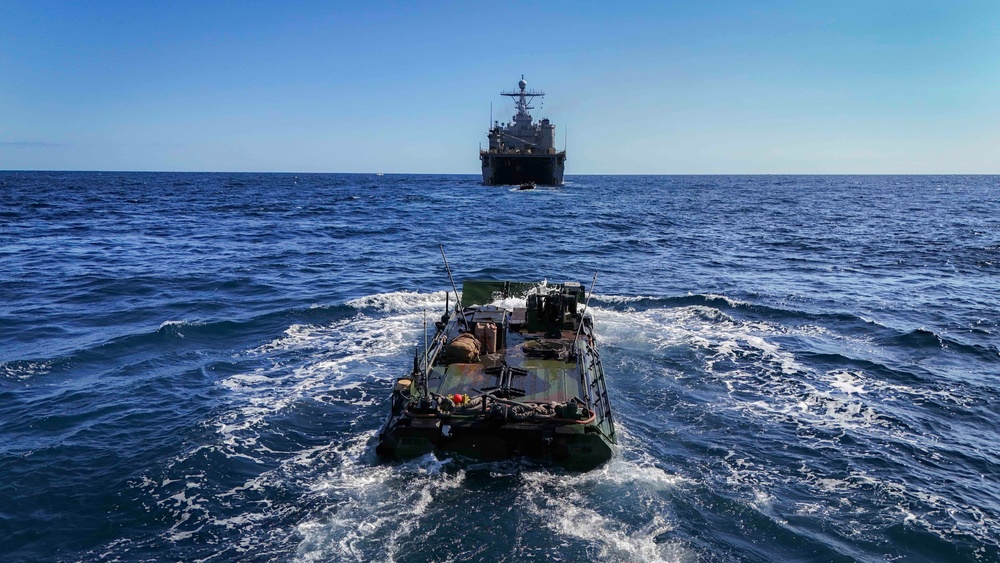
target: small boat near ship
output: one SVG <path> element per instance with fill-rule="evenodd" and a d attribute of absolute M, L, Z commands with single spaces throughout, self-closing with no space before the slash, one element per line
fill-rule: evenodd
<path fill-rule="evenodd" d="M 521 184 L 518 189 L 521 190 L 531 190 L 535 189 L 536 185 L 534 182 L 527 182 Z"/>
<path fill-rule="evenodd" d="M 603 369 L 595 341 L 592 316 L 585 309 L 585 292 L 581 283 L 537 284 L 508 281 L 465 281 L 460 304 L 436 323 L 436 333 L 414 357 L 413 372 L 395 381 L 388 418 L 380 432 L 376 451 L 382 458 L 405 459 L 440 450 L 479 459 L 496 460 L 519 456 L 545 460 L 572 470 L 589 470 L 610 459 L 617 440 Z M 521 296 L 526 299 L 523 308 L 493 304 Z"/>
<path fill-rule="evenodd" d="M 513 98 L 517 112 L 508 123 L 493 122 L 488 132 L 488 149 L 479 148 L 482 168 L 482 180 L 484 185 L 516 185 L 532 182 L 538 185 L 562 185 L 566 158 L 566 150 L 558 151 L 555 145 L 555 126 L 545 117 L 536 124 L 528 110 L 534 109 L 532 99 L 545 97 L 544 91 L 528 90 L 523 74 L 516 91 L 503 91 L 500 95 Z"/>

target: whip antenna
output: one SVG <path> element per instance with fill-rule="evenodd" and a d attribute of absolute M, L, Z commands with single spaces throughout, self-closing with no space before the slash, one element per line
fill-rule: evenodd
<path fill-rule="evenodd" d="M 439 244 L 439 246 L 449 279 L 453 287 L 454 292 L 456 296 L 456 311 L 459 315 L 467 331 L 470 329 L 468 322 L 462 310 L 456 284 L 455 283 L 442 245 Z"/>
<path fill-rule="evenodd" d="M 589 305 L 590 297 L 592 296 L 598 273 L 596 271 L 593 277 L 592 284 L 585 303 L 584 308 L 585 311 L 589 311 Z M 583 327 L 584 322 L 584 318 L 581 313 L 580 325 L 577 331 L 576 338 L 578 339 Z"/>
<path fill-rule="evenodd" d="M 428 348 L 427 331 L 426 308 L 423 312 L 424 349 L 423 368 L 423 389 L 425 398 L 429 397 L 428 378 Z"/>

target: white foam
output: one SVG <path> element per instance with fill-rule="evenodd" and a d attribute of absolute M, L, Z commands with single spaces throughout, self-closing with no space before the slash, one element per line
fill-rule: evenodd
<path fill-rule="evenodd" d="M 369 309 L 384 313 L 402 313 L 419 311 L 423 310 L 443 312 L 445 308 L 446 292 L 441 291 L 430 293 L 406 292 L 394 292 L 371 295 L 348 301 L 347 305 L 360 309 Z M 450 297 L 454 301 L 454 294 Z"/>
<path fill-rule="evenodd" d="M 56 360 L 46 360 L 42 361 L 11 362 L 0 364 L 0 378 L 11 378 L 21 380 L 27 379 L 48 374 L 51 370 Z"/>
<path fill-rule="evenodd" d="M 598 335 L 604 346 L 656 367 L 662 354 L 679 347 L 692 350 L 703 360 L 701 376 L 713 378 L 727 391 L 715 407 L 740 410 L 748 415 L 794 422 L 805 428 L 852 428 L 876 432 L 888 425 L 876 411 L 885 394 L 918 396 L 926 391 L 877 381 L 861 370 L 821 372 L 805 367 L 779 343 L 782 336 L 832 337 L 813 326 L 795 330 L 762 322 L 740 321 L 715 308 L 700 305 L 623 311 L 593 307 Z M 352 317 L 321 326 L 295 324 L 271 342 L 245 354 L 262 367 L 218 381 L 229 402 L 221 414 L 209 421 L 218 440 L 185 453 L 176 465 L 204 448 L 245 459 L 272 453 L 257 442 L 258 427 L 305 397 L 361 410 L 385 398 L 365 394 L 365 383 L 390 379 L 409 366 L 409 355 L 421 332 L 423 310 L 443 312 L 446 293 L 396 292 L 369 296 L 349 303 L 360 311 Z M 356 559 L 396 560 L 417 526 L 437 521 L 447 513 L 437 502 L 466 485 L 466 473 L 444 459 L 428 456 L 405 464 L 373 465 L 370 448 L 375 429 L 364 429 L 346 442 L 288 453 L 277 467 L 211 498 L 232 507 L 246 493 L 288 483 L 305 492 L 302 504 L 328 507 L 297 520 L 295 531 L 301 536 L 295 558 L 305 561 Z M 524 471 L 518 502 L 534 523 L 550 527 L 554 542 L 585 542 L 595 559 L 661 561 L 700 558 L 691 548 L 668 540 L 677 522 L 669 501 L 670 491 L 687 486 L 690 480 L 659 469 L 641 445 L 628 452 L 633 461 L 618 457 L 598 470 L 574 476 L 543 471 Z M 144 480 L 141 486 L 157 492 L 173 483 L 158 502 L 173 513 L 172 541 L 180 541 L 211 527 L 242 530 L 236 552 L 246 552 L 272 534 L 290 535 L 294 530 L 272 530 L 266 527 L 283 509 L 263 500 L 235 514 L 209 514 L 207 477 L 173 474 L 162 483 Z M 984 531 L 998 524 L 995 516 L 981 514 L 964 524 L 957 520 L 976 512 L 949 500 L 907 491 L 904 486 L 855 473 L 845 476 L 816 475 L 805 468 L 799 473 L 818 494 L 847 496 L 860 487 L 876 487 L 914 522 L 925 526 L 930 519 L 912 506 L 956 511 L 957 528 Z M 748 503 L 765 513 L 774 512 L 773 483 L 788 477 L 734 454 L 726 459 L 730 485 L 745 490 Z M 838 507 L 817 502 L 796 505 L 800 514 L 837 511 Z M 632 494 L 629 504 L 602 503 L 602 495 Z M 521 307 L 523 299 L 500 301 L 499 306 Z M 621 428 L 624 450 L 630 447 L 626 428 Z M 185 488 L 177 492 L 175 480 L 184 479 Z M 849 502 L 838 510 L 852 511 Z"/>
<path fill-rule="evenodd" d="M 422 329 L 423 312 L 429 308 L 444 310 L 444 292 L 425 294 L 406 292 L 371 295 L 351 302 L 352 306 L 383 312 L 377 317 L 363 312 L 327 326 L 292 325 L 278 338 L 250 351 L 248 355 L 272 359 L 272 366 L 250 373 L 234 374 L 217 383 L 234 394 L 234 408 L 219 418 L 216 424 L 217 431 L 226 437 L 226 443 L 248 446 L 256 439 L 251 435 L 235 440 L 231 436 L 245 431 L 306 397 L 326 402 L 345 402 L 356 407 L 372 405 L 384 398 L 367 396 L 360 383 L 367 379 L 391 378 L 399 374 L 385 371 L 387 365 L 397 365 L 401 353 L 412 346 Z"/>
<path fill-rule="evenodd" d="M 595 547 L 597 560 L 679 561 L 697 559 L 696 555 L 680 543 L 659 541 L 661 536 L 674 530 L 673 517 L 669 505 L 661 496 L 662 491 L 679 487 L 689 480 L 668 474 L 661 469 L 616 458 L 598 470 L 578 475 L 560 475 L 545 471 L 523 473 L 525 484 L 521 503 L 539 524 L 547 527 L 561 538 L 583 541 Z M 602 510 L 601 504 L 588 494 L 596 494 L 603 490 L 612 490 L 615 495 L 625 493 L 636 496 L 634 507 L 625 508 L 633 513 L 626 516 L 611 509 Z M 629 524 L 638 520 L 641 524 Z"/>
<path fill-rule="evenodd" d="M 274 534 L 291 533 L 268 528 L 266 524 L 292 509 L 262 498 L 236 513 L 227 510 L 225 517 L 213 513 L 219 504 L 228 508 L 243 502 L 246 494 L 261 496 L 265 490 L 290 479 L 309 479 L 296 485 L 323 496 L 323 486 L 315 486 L 313 470 L 317 460 L 333 457 L 332 466 L 342 466 L 340 480 L 361 491 L 379 488 L 381 480 L 391 479 L 393 468 L 372 468 L 359 461 L 372 438 L 372 431 L 359 433 L 350 443 L 337 447 L 310 448 L 299 452 L 277 452 L 265 446 L 259 439 L 273 418 L 305 398 L 357 408 L 369 407 L 384 396 L 370 397 L 364 383 L 394 378 L 400 369 L 409 369 L 408 357 L 422 326 L 423 310 L 444 311 L 445 292 L 427 293 L 400 292 L 375 295 L 351 302 L 361 310 L 356 315 L 324 325 L 290 325 L 279 338 L 243 354 L 245 361 L 259 364 L 253 370 L 224 377 L 215 384 L 226 392 L 227 405 L 205 423 L 216 431 L 216 439 L 199 445 L 170 461 L 164 469 L 166 476 L 140 478 L 139 487 L 148 491 L 157 504 L 171 513 L 173 521 L 164 538 L 171 542 L 190 541 L 195 535 L 213 537 L 213 529 L 241 529 L 241 540 L 230 548 L 243 553 Z M 278 466 L 220 494 L 205 474 L 185 474 L 182 469 L 195 457 L 221 455 L 231 458 Z M 365 524 L 367 499 L 358 497 L 356 521 Z M 420 469 L 431 484 L 439 470 L 430 465 Z M 184 321 L 169 321 L 163 326 L 174 326 Z M 428 484 L 430 492 L 438 485 Z"/>
<path fill-rule="evenodd" d="M 510 464 L 475 463 L 465 469 L 455 468 L 450 460 L 429 455 L 403 464 L 371 466 L 363 456 L 367 435 L 332 450 L 335 458 L 326 460 L 330 471 L 311 485 L 311 492 L 337 508 L 331 515 L 307 519 L 294 530 L 303 538 L 295 552 L 298 561 L 356 560 L 394 561 L 403 556 L 402 550 L 412 543 L 415 529 L 431 530 L 428 541 L 439 541 L 432 532 L 442 524 L 462 526 L 446 500 L 466 485 L 466 470 L 489 474 L 493 478 L 509 479 L 515 474 L 522 484 L 508 496 L 518 505 L 513 507 L 496 506 L 495 510 L 508 515 L 510 510 L 526 510 L 538 526 L 547 526 L 556 536 L 550 543 L 557 546 L 561 539 L 585 542 L 596 549 L 600 559 L 619 559 L 653 561 L 673 561 L 695 559 L 686 547 L 662 538 L 675 528 L 668 502 L 661 495 L 690 481 L 653 466 L 617 458 L 593 472 L 569 475 L 546 470 L 511 469 Z M 599 494 L 622 494 L 637 495 L 635 509 L 647 515 L 640 524 L 625 524 L 636 519 L 600 509 Z M 481 505 L 488 493 L 473 489 L 462 493 L 467 502 Z"/>
<path fill-rule="evenodd" d="M 814 326 L 786 326 L 759 321 L 740 321 L 717 309 L 697 305 L 620 311 L 599 309 L 596 327 L 605 347 L 630 357 L 639 370 L 657 371 L 663 353 L 702 359 L 697 376 L 702 382 L 718 384 L 719 393 L 708 407 L 740 411 L 740 416 L 763 419 L 765 424 L 794 425 L 801 441 L 840 449 L 839 438 L 847 432 L 879 442 L 886 439 L 912 444 L 932 456 L 934 437 L 917 435 L 908 427 L 883 414 L 895 400 L 916 401 L 930 399 L 946 404 L 965 405 L 971 400 L 953 388 L 920 387 L 894 383 L 860 369 L 818 369 L 803 362 L 781 344 L 784 339 L 815 340 L 817 350 L 835 346 L 863 359 L 875 356 L 867 336 L 852 337 Z M 820 501 L 795 505 L 799 514 L 819 514 L 835 520 L 876 517 L 867 515 L 872 509 L 853 504 L 849 498 L 875 490 L 899 511 L 876 516 L 904 521 L 945 538 L 957 531 L 979 538 L 988 537 L 990 529 L 998 529 L 998 518 L 979 511 L 956 498 L 931 495 L 888 480 L 874 478 L 856 470 L 845 475 L 818 474 L 804 467 L 790 476 L 787 470 L 763 465 L 743 455 L 733 455 L 724 461 L 729 473 L 723 475 L 725 486 L 737 491 L 745 503 L 782 525 L 786 519 L 771 491 L 804 479 Z M 649 556 L 635 545 L 635 557 Z"/>
<path fill-rule="evenodd" d="M 847 394 L 861 394 L 866 393 L 864 386 L 859 384 L 863 377 L 860 372 L 838 371 L 828 373 L 834 378 L 831 386 Z"/>
<path fill-rule="evenodd" d="M 657 299 L 657 297 L 651 296 L 633 296 L 611 295 L 597 294 L 593 297 L 604 303 L 615 304 L 625 304 Z"/>
<path fill-rule="evenodd" d="M 886 423 L 877 410 L 877 399 L 867 399 L 873 386 L 863 372 L 842 370 L 819 372 L 799 361 L 792 352 L 783 348 L 775 339 L 788 337 L 829 339 L 830 333 L 813 326 L 791 328 L 760 321 L 740 321 L 712 307 L 693 305 L 678 307 L 655 307 L 644 310 L 599 310 L 598 334 L 606 345 L 657 357 L 660 352 L 682 348 L 696 352 L 703 360 L 703 377 L 715 377 L 725 389 L 730 402 L 720 406 L 775 420 L 795 419 L 801 427 L 840 428 L 884 428 Z"/>
<path fill-rule="evenodd" d="M 410 536 L 419 521 L 434 513 L 433 504 L 437 497 L 447 491 L 461 487 L 466 475 L 460 470 L 450 474 L 442 470 L 449 464 L 431 455 L 397 466 L 384 465 L 370 466 L 361 460 L 361 454 L 370 435 L 365 435 L 363 440 L 355 440 L 335 450 L 336 455 L 330 471 L 312 484 L 312 493 L 337 505 L 334 515 L 305 520 L 296 527 L 296 532 L 303 537 L 296 551 L 296 559 L 303 561 L 321 561 L 350 559 L 395 561 L 401 542 Z"/>

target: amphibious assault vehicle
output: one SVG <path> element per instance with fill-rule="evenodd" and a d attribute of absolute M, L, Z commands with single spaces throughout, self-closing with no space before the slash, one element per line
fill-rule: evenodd
<path fill-rule="evenodd" d="M 592 316 L 585 310 L 585 291 L 581 283 L 535 284 L 506 281 L 466 281 L 460 303 L 437 322 L 434 336 L 428 339 L 426 328 L 424 347 L 415 354 L 412 373 L 396 380 L 391 397 L 390 413 L 379 435 L 378 454 L 385 458 L 411 458 L 435 451 L 448 451 L 479 459 L 494 460 L 517 456 L 544 459 L 573 470 L 591 469 L 611 458 L 616 435 L 601 359 L 595 344 Z M 503 303 L 522 299 L 525 306 L 508 306 Z"/>

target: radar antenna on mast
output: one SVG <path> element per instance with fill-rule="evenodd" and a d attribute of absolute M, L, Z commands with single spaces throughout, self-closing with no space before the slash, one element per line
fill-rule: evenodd
<path fill-rule="evenodd" d="M 535 108 L 530 104 L 535 97 L 545 97 L 544 91 L 526 90 L 527 84 L 523 74 L 521 79 L 518 83 L 519 91 L 502 91 L 501 95 L 510 97 L 515 100 L 517 112 L 516 117 L 526 116 L 530 117 L 527 110 Z"/>

